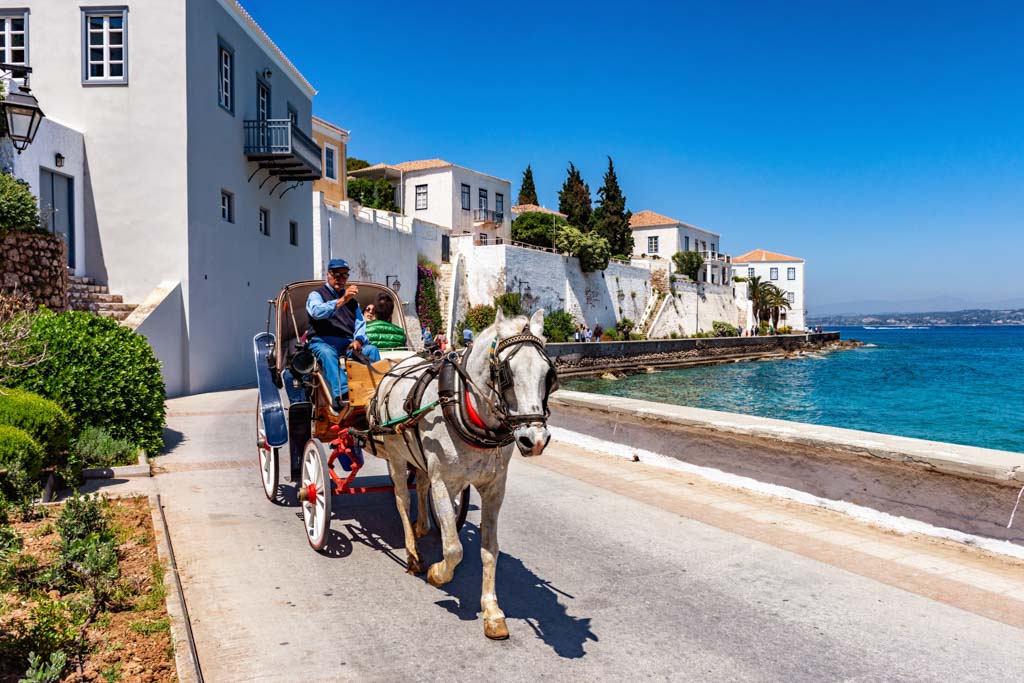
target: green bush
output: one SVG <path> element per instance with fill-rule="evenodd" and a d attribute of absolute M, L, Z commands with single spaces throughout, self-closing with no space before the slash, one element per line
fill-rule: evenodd
<path fill-rule="evenodd" d="M 55 401 L 71 414 L 77 424 L 103 427 L 113 436 L 124 439 L 152 453 L 158 452 L 162 446 L 166 394 L 159 363 L 146 339 L 110 319 L 86 312 L 55 313 L 44 310 L 33 316 L 30 341 L 23 353 L 37 352 L 45 347 L 45 359 L 34 366 L 10 369 L 10 384 L 36 393 Z"/>
<path fill-rule="evenodd" d="M 781 334 L 791 334 L 792 332 L 792 327 L 790 326 L 780 326 L 778 329 L 778 333 Z"/>
<path fill-rule="evenodd" d="M 623 339 L 627 339 L 629 335 L 636 326 L 636 324 L 629 318 L 624 317 L 616 323 L 616 328 L 621 335 Z"/>
<path fill-rule="evenodd" d="M 511 228 L 512 240 L 542 247 L 552 247 L 557 234 L 568 226 L 566 220 L 557 215 L 538 212 L 528 212 L 520 215 L 513 222 Z"/>
<path fill-rule="evenodd" d="M 556 343 L 562 343 L 570 340 L 576 328 L 576 324 L 572 316 L 565 311 L 560 309 L 547 314 L 544 319 L 544 334 L 548 341 Z"/>
<path fill-rule="evenodd" d="M 719 337 L 734 337 L 738 336 L 738 329 L 729 323 L 724 321 L 713 321 L 713 328 L 714 336 Z"/>
<path fill-rule="evenodd" d="M 469 309 L 466 314 L 465 322 L 475 334 L 486 328 L 494 323 L 496 312 L 494 306 L 484 305 L 479 305 Z"/>
<path fill-rule="evenodd" d="M 0 234 L 12 231 L 43 232 L 40 223 L 40 215 L 36 199 L 32 194 L 28 183 L 8 173 L 0 173 Z"/>
<path fill-rule="evenodd" d="M 0 425 L 0 469 L 19 470 L 25 473 L 31 479 L 37 478 L 40 470 L 46 458 L 44 449 L 36 442 L 28 432 L 13 426 Z"/>
<path fill-rule="evenodd" d="M 769 325 L 768 321 L 764 321 L 762 320 L 759 324 L 759 334 L 762 336 L 768 335 L 769 329 Z"/>
<path fill-rule="evenodd" d="M 505 293 L 494 298 L 494 309 L 501 309 L 506 317 L 512 317 L 524 315 L 521 303 L 521 295 L 518 293 Z"/>
<path fill-rule="evenodd" d="M 137 450 L 129 441 L 112 437 L 104 428 L 89 427 L 82 431 L 71 447 L 71 452 L 75 460 L 85 467 L 97 467 L 102 468 L 136 464 L 138 459 Z"/>
<path fill-rule="evenodd" d="M 645 338 L 643 334 L 635 332 L 630 332 L 628 337 L 630 341 L 635 341 L 644 340 Z"/>
<path fill-rule="evenodd" d="M 55 402 L 29 392 L 17 389 L 0 388 L 0 425 L 17 427 L 27 432 L 46 452 L 48 460 L 47 464 L 55 464 L 58 456 L 67 448 L 73 433 L 73 422 L 70 416 Z"/>
<path fill-rule="evenodd" d="M 671 257 L 677 271 L 685 275 L 695 282 L 699 280 L 699 273 L 704 264 L 704 260 L 701 254 L 695 251 L 678 252 Z"/>
<path fill-rule="evenodd" d="M 584 233 L 573 226 L 565 226 L 556 237 L 556 247 L 559 251 L 568 253 L 578 258 L 582 272 L 593 272 L 606 269 L 611 256 L 611 249 L 607 240 L 596 233 Z"/>

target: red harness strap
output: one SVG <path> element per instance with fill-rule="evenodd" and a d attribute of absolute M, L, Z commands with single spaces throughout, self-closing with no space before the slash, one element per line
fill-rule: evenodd
<path fill-rule="evenodd" d="M 465 399 L 468 418 L 473 425 L 481 429 L 486 429 L 486 426 L 475 409 L 471 400 L 468 390 L 465 393 Z"/>

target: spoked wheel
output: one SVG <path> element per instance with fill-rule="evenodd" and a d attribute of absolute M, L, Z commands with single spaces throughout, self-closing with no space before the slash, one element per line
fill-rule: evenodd
<path fill-rule="evenodd" d="M 257 420 L 256 431 L 258 455 L 258 462 L 265 494 L 270 501 L 276 502 L 279 482 L 279 468 L 278 459 L 280 448 L 270 447 L 267 443 L 261 401 L 257 401 Z"/>
<path fill-rule="evenodd" d="M 307 444 L 303 453 L 301 484 L 299 499 L 301 503 L 307 540 L 314 550 L 321 551 L 326 545 L 329 534 L 333 483 L 329 473 L 328 459 L 321 444 L 312 438 Z"/>
<path fill-rule="evenodd" d="M 467 485 L 460 493 L 454 497 L 453 506 L 456 523 L 456 530 L 461 531 L 467 517 L 469 507 L 470 493 L 470 486 Z M 434 525 L 438 530 L 441 528 L 438 522 L 431 496 L 430 505 L 430 511 L 432 520 Z"/>

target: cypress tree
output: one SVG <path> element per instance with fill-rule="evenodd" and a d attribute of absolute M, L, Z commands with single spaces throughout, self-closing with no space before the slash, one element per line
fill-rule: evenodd
<path fill-rule="evenodd" d="M 634 245 L 633 235 L 629 223 L 632 213 L 626 209 L 626 199 L 619 185 L 611 157 L 608 156 L 608 167 L 603 180 L 604 184 L 598 191 L 599 198 L 597 207 L 594 211 L 593 219 L 594 230 L 608 241 L 613 255 L 627 258 L 632 254 Z"/>
<path fill-rule="evenodd" d="M 519 192 L 517 203 L 519 205 L 529 204 L 534 205 L 539 205 L 532 172 L 532 168 L 529 164 L 523 174 L 521 188 Z"/>
<path fill-rule="evenodd" d="M 559 193 L 559 211 L 567 216 L 568 223 L 584 232 L 589 232 L 591 227 L 592 209 L 589 186 L 584 182 L 578 169 L 570 162 L 567 177 Z"/>

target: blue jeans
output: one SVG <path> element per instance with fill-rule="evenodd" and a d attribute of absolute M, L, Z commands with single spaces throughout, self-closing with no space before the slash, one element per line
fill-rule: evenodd
<path fill-rule="evenodd" d="M 340 353 L 347 348 L 346 356 L 352 358 L 351 349 L 347 349 L 352 340 L 342 339 L 337 344 L 324 341 L 317 337 L 309 339 L 309 348 L 319 361 L 324 378 L 331 390 L 333 397 L 344 397 L 348 392 L 348 379 L 340 363 Z M 376 346 L 369 344 L 363 344 L 362 349 L 363 355 L 373 362 L 380 361 L 380 353 Z"/>

